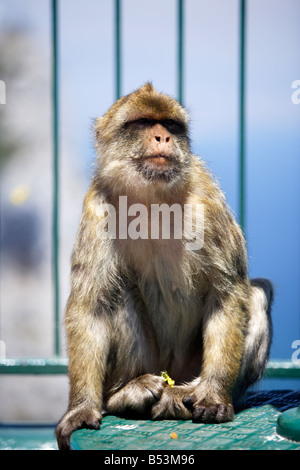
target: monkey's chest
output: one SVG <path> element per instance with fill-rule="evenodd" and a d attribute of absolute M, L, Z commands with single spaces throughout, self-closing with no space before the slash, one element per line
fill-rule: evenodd
<path fill-rule="evenodd" d="M 125 264 L 130 266 L 137 285 L 146 308 L 146 314 L 153 329 L 153 333 L 162 355 L 166 356 L 174 350 L 181 351 L 192 341 L 201 324 L 202 298 L 203 298 L 199 281 L 195 276 L 193 259 L 187 250 L 184 250 L 180 240 L 125 240 L 122 248 Z"/>
<path fill-rule="evenodd" d="M 156 363 L 159 370 L 167 370 L 176 381 L 190 380 L 190 370 L 187 370 L 190 365 L 194 367 L 195 351 L 194 344 L 199 343 L 198 339 L 201 329 L 201 313 L 202 307 L 201 303 L 194 293 L 190 292 L 189 295 L 181 288 L 170 282 L 168 286 L 161 287 L 156 279 L 144 285 L 142 292 L 143 298 L 146 305 L 146 310 L 152 329 L 152 335 L 154 335 L 156 347 Z M 196 366 L 200 365 L 200 360 L 198 360 Z M 192 373 L 198 373 L 195 368 Z"/>
<path fill-rule="evenodd" d="M 201 325 L 202 298 L 185 271 L 181 265 L 167 264 L 164 257 L 156 258 L 154 257 L 152 261 L 151 274 L 147 279 L 139 277 L 138 284 L 146 309 L 146 313 L 152 326 L 158 348 L 160 359 L 165 363 L 172 358 L 177 361 L 182 360 L 183 354 L 187 351 L 188 347 L 193 341 Z"/>

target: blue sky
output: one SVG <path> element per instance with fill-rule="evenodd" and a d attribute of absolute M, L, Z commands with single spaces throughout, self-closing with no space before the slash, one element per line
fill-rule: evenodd
<path fill-rule="evenodd" d="M 300 20 L 300 0 L 248 0 L 247 20 L 246 141 L 247 175 L 247 235 L 251 276 L 268 276 L 274 281 L 277 292 L 273 315 L 275 332 L 272 353 L 274 358 L 291 358 L 291 343 L 300 336 L 300 106 L 291 102 L 292 82 L 300 78 L 299 28 Z M 184 102 L 190 113 L 193 150 L 204 158 L 217 176 L 231 206 L 235 212 L 238 206 L 238 55 L 239 46 L 238 0 L 186 0 L 185 23 L 185 75 Z M 61 0 L 60 5 L 60 41 L 61 117 L 63 138 L 68 138 L 78 165 L 87 179 L 94 155 L 90 131 L 93 118 L 104 113 L 114 101 L 114 69 L 113 0 Z M 176 0 L 123 0 L 122 93 L 128 93 L 150 79 L 157 89 L 177 97 Z M 44 56 L 49 58 L 50 17 L 49 0 L 0 0 L 0 26 L 26 25 L 34 42 Z"/>

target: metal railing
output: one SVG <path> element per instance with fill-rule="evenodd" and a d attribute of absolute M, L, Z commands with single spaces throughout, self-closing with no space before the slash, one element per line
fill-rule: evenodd
<path fill-rule="evenodd" d="M 58 24 L 59 4 L 58 0 L 51 0 L 52 24 L 52 102 L 53 112 L 52 116 L 53 140 L 53 224 L 52 244 L 53 256 L 54 324 L 54 352 L 52 358 L 9 358 L 0 360 L 0 373 L 5 374 L 67 374 L 68 359 L 60 356 L 60 321 L 59 306 L 60 302 L 59 279 L 59 179 L 60 174 L 59 167 L 59 81 L 58 77 L 59 61 L 58 39 L 59 29 Z M 239 144 L 239 221 L 242 228 L 245 232 L 245 145 L 245 96 L 246 32 L 246 10 L 247 4 L 246 0 L 240 0 L 239 31 L 240 40 L 239 57 Z M 178 36 L 177 47 L 177 58 L 178 62 L 177 73 L 177 98 L 183 105 L 184 101 L 184 8 L 185 4 L 184 0 L 177 0 L 177 32 Z M 122 93 L 122 55 L 121 51 L 122 41 L 122 0 L 114 0 L 115 13 L 114 18 L 115 44 L 115 98 L 118 99 Z M 265 377 L 286 377 L 291 378 L 300 377 L 300 366 L 289 361 L 270 361 L 266 367 Z"/>

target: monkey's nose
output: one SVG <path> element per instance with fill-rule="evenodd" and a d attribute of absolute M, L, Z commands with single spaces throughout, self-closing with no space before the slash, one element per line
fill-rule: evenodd
<path fill-rule="evenodd" d="M 167 144 L 171 141 L 169 132 L 160 124 L 158 123 L 152 127 L 151 131 L 152 137 L 156 145 L 158 144 L 162 145 Z"/>
<path fill-rule="evenodd" d="M 170 138 L 171 137 L 167 136 L 164 138 L 161 136 L 155 136 L 155 140 L 160 143 L 162 142 L 165 143 L 163 142 L 168 143 L 170 139 Z"/>

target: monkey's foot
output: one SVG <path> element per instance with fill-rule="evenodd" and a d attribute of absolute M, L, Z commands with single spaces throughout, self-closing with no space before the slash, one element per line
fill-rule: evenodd
<path fill-rule="evenodd" d="M 148 417 L 152 407 L 160 398 L 165 387 L 167 386 L 163 378 L 152 374 L 146 374 L 132 380 L 120 390 L 109 398 L 106 408 L 109 414 L 111 414 L 123 417 Z"/>
<path fill-rule="evenodd" d="M 81 405 L 67 412 L 62 418 L 56 427 L 55 432 L 58 444 L 59 450 L 69 450 L 70 446 L 70 439 L 71 435 L 75 430 L 83 428 L 92 429 L 100 429 L 100 423 L 102 419 L 101 413 L 96 409 L 92 409 L 84 407 Z"/>
<path fill-rule="evenodd" d="M 152 407 L 151 416 L 152 420 L 167 419 L 181 419 L 183 420 L 192 418 L 192 412 L 186 407 L 184 405 L 182 401 L 183 397 L 188 393 L 186 389 L 180 386 L 170 387 L 167 386 L 163 391 L 163 393 L 159 401 Z"/>
<path fill-rule="evenodd" d="M 186 407 L 190 410 L 192 414 L 192 418 L 193 422 L 198 423 L 221 423 L 231 421 L 234 419 L 234 412 L 232 404 L 230 403 L 207 404 L 203 402 L 198 402 L 194 400 L 193 396 L 183 397 L 183 402 Z"/>

